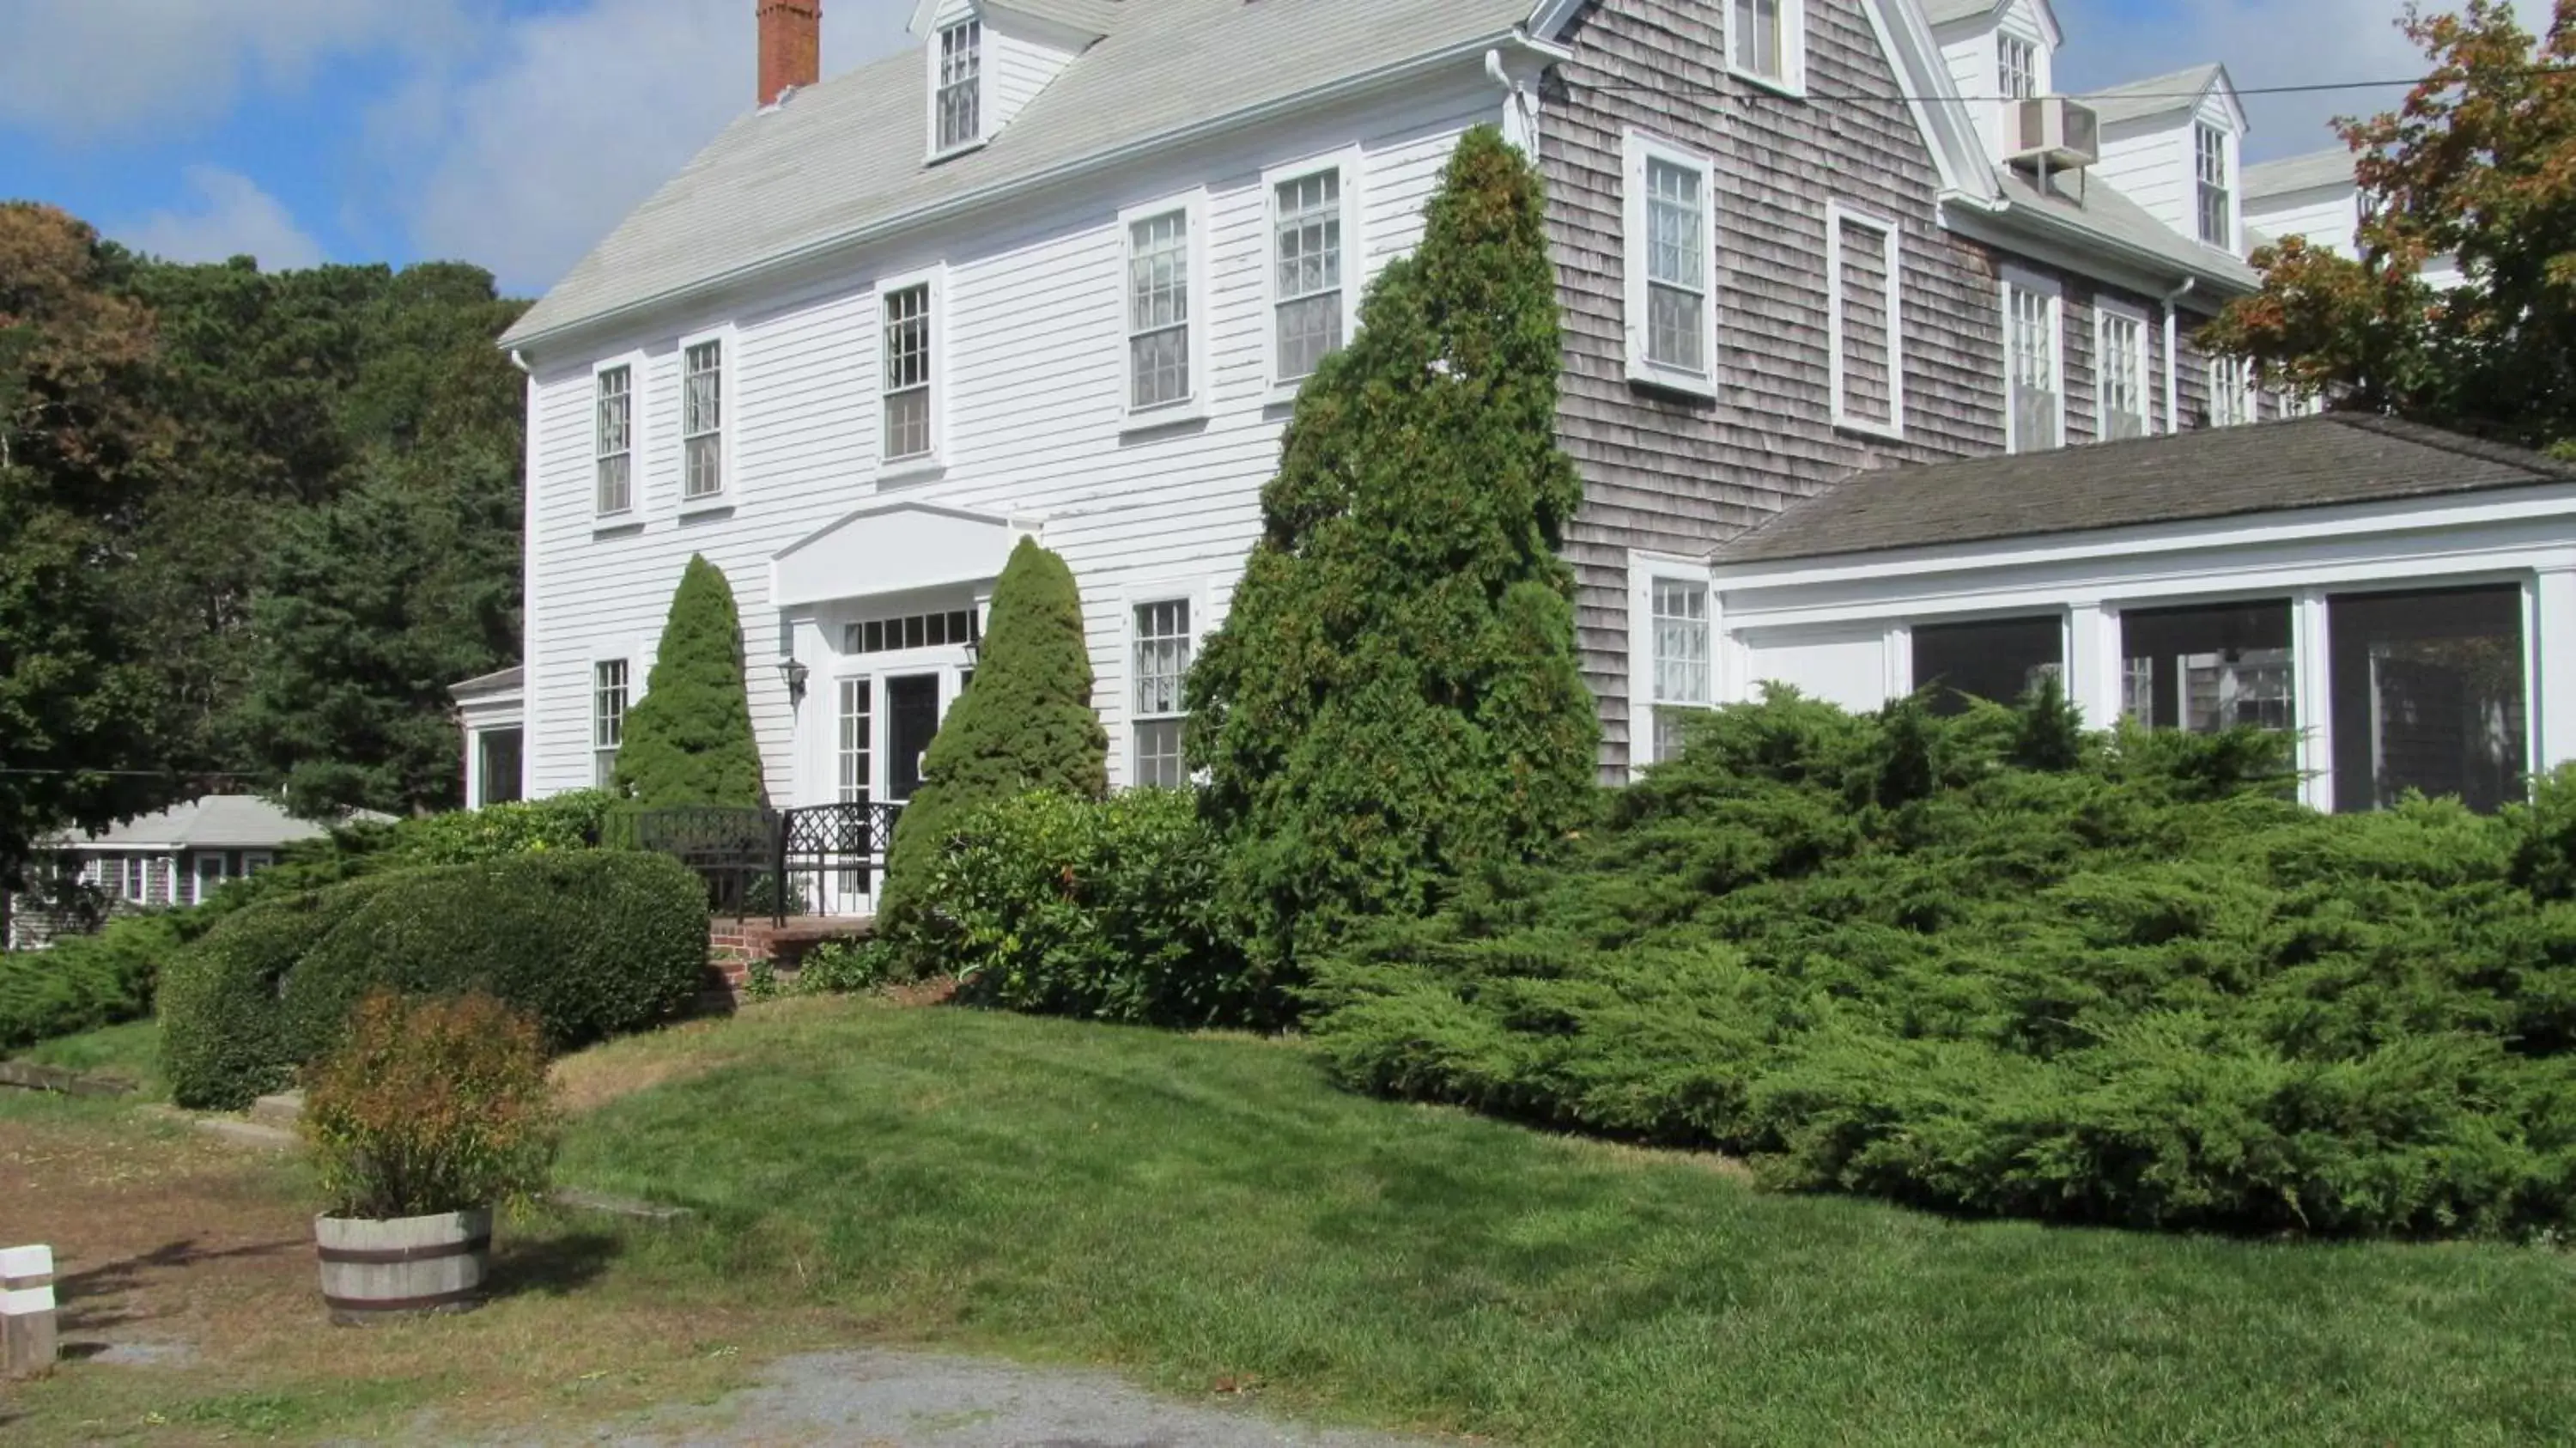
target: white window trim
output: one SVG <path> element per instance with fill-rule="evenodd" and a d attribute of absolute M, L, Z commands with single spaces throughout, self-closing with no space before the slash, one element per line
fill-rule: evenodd
<path fill-rule="evenodd" d="M 2188 232 L 2197 243 L 2235 255 L 2242 253 L 2242 204 L 2238 137 L 2231 127 L 2195 114 L 2189 129 L 2188 174 L 2192 222 Z M 2205 130 L 2218 136 L 2220 145 L 2220 166 L 2224 196 L 2223 240 L 2211 241 L 2200 236 L 2198 214 L 2200 197 L 2199 136 Z"/>
<path fill-rule="evenodd" d="M 742 352 L 736 328 L 729 324 L 680 337 L 674 356 L 675 413 L 675 445 L 678 468 L 675 490 L 681 515 L 732 507 L 741 491 L 736 462 L 740 423 L 738 400 L 741 395 Z M 689 349 L 711 342 L 721 346 L 718 407 L 721 421 L 718 452 L 722 486 L 714 492 L 694 497 L 687 496 L 687 446 L 686 399 Z"/>
<path fill-rule="evenodd" d="M 874 441 L 871 451 L 879 485 L 931 479 L 944 473 L 947 465 L 951 336 L 946 283 L 946 264 L 880 279 L 873 294 L 871 404 L 874 415 Z M 886 459 L 885 376 L 885 307 L 889 295 L 917 286 L 927 286 L 929 299 L 931 362 L 930 450 L 927 454 L 896 460 Z"/>
<path fill-rule="evenodd" d="M 585 752 L 593 767 L 589 772 L 595 788 L 610 788 L 609 782 L 600 778 L 600 756 L 613 751 L 599 743 L 599 671 L 603 665 L 617 663 L 625 666 L 625 695 L 619 718 L 619 740 L 614 751 L 622 752 L 625 726 L 642 694 L 644 670 L 632 654 L 601 653 L 590 656 L 585 669 L 586 733 L 589 743 Z"/>
<path fill-rule="evenodd" d="M 1901 269 L 1901 233 L 1895 221 L 1829 200 L 1825 209 L 1830 407 L 1832 425 L 1839 429 L 1892 439 L 1902 439 L 1905 419 Z M 1851 415 L 1845 408 L 1843 280 L 1843 228 L 1847 223 L 1880 232 L 1885 275 L 1886 359 L 1889 396 L 1889 421 L 1883 422 Z"/>
<path fill-rule="evenodd" d="M 1179 575 L 1147 579 L 1129 584 L 1118 591 L 1118 706 L 1119 710 L 1117 770 L 1121 788 L 1136 788 L 1137 730 L 1135 659 L 1137 642 L 1136 609 L 1154 603 L 1186 601 L 1190 609 L 1191 659 L 1194 668 L 1221 622 L 1214 614 L 1210 581 L 1202 575 Z M 1193 772 L 1191 782 L 1195 785 L 1200 777 Z"/>
<path fill-rule="evenodd" d="M 590 474 L 593 517 L 600 527 L 617 527 L 634 522 L 642 513 L 650 452 L 646 422 L 649 412 L 650 369 L 648 356 L 640 350 L 597 360 L 591 370 L 587 429 L 592 446 Z M 598 508 L 598 411 L 600 380 L 605 374 L 622 367 L 628 371 L 628 445 L 629 471 L 627 508 L 605 512 Z"/>
<path fill-rule="evenodd" d="M 2063 285 L 2055 278 L 2006 265 L 2002 270 L 1998 285 L 1998 306 L 2002 330 L 2002 393 L 2007 455 L 2021 452 L 2016 423 L 2016 410 L 2012 403 L 2012 293 L 2017 290 L 2043 295 L 2048 299 L 2053 389 L 2058 400 L 2057 447 L 2067 445 L 2066 357 Z"/>
<path fill-rule="evenodd" d="M 1711 159 L 1638 129 L 1625 132 L 1622 252 L 1625 281 L 1626 371 L 1631 382 L 1703 398 L 1717 398 L 1717 321 L 1720 291 L 1717 266 L 1715 165 Z M 1702 344 L 1708 370 L 1702 375 L 1649 360 L 1647 331 L 1649 314 L 1647 166 L 1650 158 L 1699 172 L 1703 207 L 1702 265 L 1707 292 L 1702 318 Z"/>
<path fill-rule="evenodd" d="M 926 51 L 927 99 L 925 142 L 928 161 L 941 161 L 976 151 L 988 143 L 992 134 L 992 29 L 978 12 L 970 10 L 930 30 Z M 980 24 L 977 87 L 977 132 L 972 138 L 943 149 L 939 144 L 939 108 L 943 38 L 948 31 L 970 23 Z"/>
<path fill-rule="evenodd" d="M 1121 210 L 1117 223 L 1117 332 L 1121 353 L 1118 373 L 1123 431 L 1138 431 L 1203 420 L 1208 415 L 1209 371 L 1209 315 L 1212 291 L 1209 280 L 1208 193 L 1203 187 Z M 1140 409 L 1134 405 L 1134 389 L 1129 260 L 1134 224 L 1174 213 L 1183 213 L 1187 225 L 1189 392 L 1187 400 Z"/>
<path fill-rule="evenodd" d="M 1717 708 L 1733 698 L 1721 591 L 1707 560 L 1631 549 L 1628 553 L 1629 601 L 1628 747 L 1630 775 L 1653 764 L 1656 700 L 1653 607 L 1653 592 L 1657 582 L 1686 582 L 1707 587 L 1710 640 L 1710 708 Z"/>
<path fill-rule="evenodd" d="M 1277 321 L 1279 305 L 1276 242 L 1277 191 L 1283 184 L 1337 169 L 1339 173 L 1342 238 L 1343 347 L 1347 349 L 1357 337 L 1360 299 L 1367 281 L 1367 252 L 1364 224 L 1365 155 L 1361 145 L 1265 170 L 1261 179 L 1263 203 L 1263 312 L 1265 373 L 1269 386 L 1268 404 L 1292 403 L 1306 379 L 1281 377 Z"/>
<path fill-rule="evenodd" d="M 1783 74 L 1776 78 L 1738 65 L 1734 31 L 1736 8 L 1735 0 L 1719 0 L 1721 37 L 1727 72 L 1750 84 L 1796 99 L 1806 98 L 1804 0 L 1780 0 Z"/>
<path fill-rule="evenodd" d="M 2225 353 L 2211 353 L 2205 360 L 2205 387 L 2209 425 L 2214 428 L 2252 425 L 2260 421 L 2260 374 L 2250 358 L 2235 357 Z M 2240 404 L 2240 414 L 2233 420 L 2222 419 L 2219 409 L 2219 400 L 2225 390 L 2223 369 L 2242 367 L 2242 383 L 2236 390 Z"/>
<path fill-rule="evenodd" d="M 2140 437 L 2155 436 L 2155 404 L 2151 385 L 2153 348 L 2145 309 L 2128 303 L 2097 295 L 2094 306 L 2093 338 L 2095 422 L 2094 441 L 2112 441 L 2109 429 L 2109 377 L 2101 361 L 2108 353 L 2108 323 L 2114 318 L 2128 320 L 2136 329 L 2137 341 L 2135 355 L 2139 405 Z"/>

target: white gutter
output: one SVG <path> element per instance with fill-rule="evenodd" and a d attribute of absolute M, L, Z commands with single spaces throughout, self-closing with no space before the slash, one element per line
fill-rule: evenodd
<path fill-rule="evenodd" d="M 2185 261 L 2077 225 L 2047 210 L 2018 204 L 2010 196 L 1980 197 L 1963 190 L 1945 190 L 1936 198 L 1942 205 L 1957 205 L 1981 213 L 1999 225 L 2040 229 L 2079 243 L 2083 249 L 2109 255 L 2151 275 L 2189 279 L 2232 290 L 2252 291 L 2242 280 L 2195 268 Z"/>
<path fill-rule="evenodd" d="M 2163 323 L 2165 354 L 2165 375 L 2164 379 L 2166 430 L 2169 435 L 2179 431 L 2178 356 L 2176 302 L 2195 289 L 2197 278 L 2185 277 L 2180 285 L 2162 297 Z"/>
<path fill-rule="evenodd" d="M 858 229 L 814 241 L 558 325 L 510 339 L 512 350 L 524 349 L 661 310 L 687 298 L 718 291 L 956 217 L 990 205 L 1115 168 L 1154 153 L 1248 129 L 1312 107 L 1390 87 L 1499 50 L 1521 50 L 1557 64 L 1572 57 L 1570 49 L 1534 39 L 1517 26 L 1509 30 L 1394 63 L 1238 111 L 1141 138 L 1026 176 L 1014 177 L 891 215 Z"/>

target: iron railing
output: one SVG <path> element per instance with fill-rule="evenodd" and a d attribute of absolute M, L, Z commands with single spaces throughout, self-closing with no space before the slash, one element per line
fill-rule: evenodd
<path fill-rule="evenodd" d="M 680 808 L 646 811 L 634 816 L 634 845 L 673 857 L 707 882 L 709 913 L 741 918 L 764 912 L 779 924 L 795 914 L 852 915 L 870 912 L 901 805 L 859 801 L 796 809 Z"/>

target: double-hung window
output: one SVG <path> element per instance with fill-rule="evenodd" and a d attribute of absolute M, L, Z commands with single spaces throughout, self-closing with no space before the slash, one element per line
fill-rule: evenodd
<path fill-rule="evenodd" d="M 936 449 L 934 293 L 928 280 L 892 288 L 882 293 L 882 453 L 887 462 L 915 461 L 931 457 Z"/>
<path fill-rule="evenodd" d="M 1901 434 L 1903 423 L 1902 322 L 1900 294 L 1898 227 L 1891 221 L 1846 210 L 1838 203 L 1827 203 L 1828 340 L 1832 421 L 1838 427 L 1890 435 Z"/>
<path fill-rule="evenodd" d="M 2106 440 L 2144 436 L 2148 432 L 2147 333 L 2143 317 L 2100 304 L 2096 313 L 2095 362 L 2098 438 Z"/>
<path fill-rule="evenodd" d="M 1632 132 L 1627 139 L 1626 248 L 1629 374 L 1634 379 L 1714 395 L 1715 318 L 1714 313 L 1714 171 L 1709 161 Z"/>
<path fill-rule="evenodd" d="M 2211 425 L 2221 427 L 2249 424 L 2256 420 L 2257 412 L 2255 369 L 2250 358 L 2220 355 L 2210 358 L 2208 373 L 2209 411 Z"/>
<path fill-rule="evenodd" d="M 2007 440 L 2009 452 L 2027 452 L 2051 449 L 2062 444 L 2064 407 L 2058 294 L 2054 287 L 2031 280 L 2008 277 L 2002 286 L 2008 396 Z"/>
<path fill-rule="evenodd" d="M 705 499 L 721 494 L 725 488 L 724 441 L 724 342 L 719 338 L 688 344 L 683 350 L 682 432 L 684 456 L 682 500 Z"/>
<path fill-rule="evenodd" d="M 2199 240 L 2223 248 L 2232 248 L 2233 240 L 2226 132 L 2204 123 L 2195 125 L 2195 167 Z"/>
<path fill-rule="evenodd" d="M 624 514 L 633 508 L 633 370 L 628 364 L 601 369 L 596 375 L 595 436 L 596 512 L 603 516 Z"/>
<path fill-rule="evenodd" d="M 1777 88 L 1796 91 L 1802 83 L 1802 0 L 1728 0 L 1728 54 L 1733 71 Z"/>
<path fill-rule="evenodd" d="M 2007 103 L 2034 98 L 2039 94 L 2037 46 L 2033 40 L 2009 34 L 1998 34 L 1997 41 L 1999 92 Z"/>
<path fill-rule="evenodd" d="M 1274 323 L 1274 381 L 1284 385 L 1302 381 L 1345 342 L 1346 308 L 1345 246 L 1350 239 L 1345 230 L 1344 170 L 1336 166 L 1276 181 L 1270 188 Z"/>
<path fill-rule="evenodd" d="M 593 725 L 594 785 L 604 789 L 613 786 L 617 756 L 622 743 L 623 725 L 629 697 L 629 665 L 627 659 L 600 660 L 594 664 Z"/>
<path fill-rule="evenodd" d="M 1134 782 L 1140 786 L 1178 787 L 1188 782 L 1183 753 L 1184 708 L 1183 683 L 1192 660 L 1191 607 L 1187 599 L 1141 603 L 1134 609 Z"/>
<path fill-rule="evenodd" d="M 1130 411 L 1140 413 L 1187 403 L 1193 398 L 1191 214 L 1185 207 L 1131 220 L 1127 227 L 1127 293 Z"/>
<path fill-rule="evenodd" d="M 1692 712 L 1709 708 L 1713 701 L 1712 640 L 1708 584 L 1703 580 L 1656 578 L 1651 582 L 1652 714 L 1651 762 L 1663 762 L 1678 753 L 1682 737 L 1681 724 Z"/>
<path fill-rule="evenodd" d="M 947 153 L 982 141 L 982 106 L 981 28 L 979 20 L 969 20 L 944 28 L 937 36 L 934 153 Z"/>

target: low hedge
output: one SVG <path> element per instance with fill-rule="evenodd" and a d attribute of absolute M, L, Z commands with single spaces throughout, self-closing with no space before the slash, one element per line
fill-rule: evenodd
<path fill-rule="evenodd" d="M 149 1013 L 159 969 L 181 942 L 181 926 L 170 914 L 119 917 L 96 935 L 61 937 L 46 950 L 0 954 L 0 1052 L 12 1051 L 41 1041 L 135 1019 Z"/>
<path fill-rule="evenodd" d="M 175 1100 L 190 1106 L 233 1107 L 290 1082 L 296 1068 L 332 1045 L 357 1001 L 379 984 L 413 995 L 454 995 L 478 988 L 537 1017 L 551 1050 L 571 1049 L 668 1019 L 688 1007 L 701 983 L 707 942 L 698 878 L 668 857 L 611 851 L 570 851 L 381 874 L 242 909 L 176 961 L 161 992 L 165 1063 Z"/>
<path fill-rule="evenodd" d="M 1277 993 L 1252 975 L 1217 914 L 1215 881 L 1221 852 L 1188 791 L 1145 789 L 1094 802 L 1043 791 L 982 806 L 962 819 L 916 883 L 918 909 L 885 942 L 898 970 L 910 975 L 955 974 L 963 1001 L 1028 1012 L 1176 1026 L 1265 1023 L 1284 1011 Z"/>

